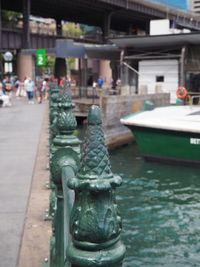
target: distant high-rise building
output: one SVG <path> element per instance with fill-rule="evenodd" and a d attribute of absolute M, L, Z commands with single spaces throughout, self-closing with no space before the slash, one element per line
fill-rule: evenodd
<path fill-rule="evenodd" d="M 187 11 L 188 9 L 188 1 L 192 1 L 190 0 L 149 0 L 149 2 L 152 2 L 161 4 L 166 6 L 173 7 L 177 9 L 179 9 Z M 195 1 L 193 0 L 193 2 L 200 2 L 200 1 L 196 1 L 196 0 Z"/>
<path fill-rule="evenodd" d="M 195 13 L 200 13 L 200 1 L 198 0 L 189 0 L 189 7 L 190 11 L 194 12 Z"/>

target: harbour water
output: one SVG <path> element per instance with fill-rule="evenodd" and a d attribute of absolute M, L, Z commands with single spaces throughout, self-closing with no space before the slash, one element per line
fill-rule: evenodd
<path fill-rule="evenodd" d="M 110 152 L 111 159 L 112 171 L 119 174 L 123 177 L 123 184 L 116 192 L 117 196 L 117 200 L 123 223 L 122 239 L 126 246 L 127 250 L 126 257 L 124 261 L 123 267 L 189 267 L 200 266 L 200 169 L 196 167 L 188 167 L 146 162 L 139 155 L 136 143 Z"/>

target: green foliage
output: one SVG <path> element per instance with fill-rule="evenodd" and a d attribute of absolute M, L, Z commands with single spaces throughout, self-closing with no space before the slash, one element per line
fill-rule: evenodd
<path fill-rule="evenodd" d="M 49 74 L 49 73 L 53 73 L 54 71 L 55 58 L 51 56 L 47 56 L 46 59 L 46 66 L 38 67 L 38 68 L 40 75 Z"/>
<path fill-rule="evenodd" d="M 77 129 L 76 130 L 75 129 L 73 133 L 77 138 L 80 134 L 80 131 Z"/>
<path fill-rule="evenodd" d="M 51 56 L 47 56 L 46 61 L 46 65 L 47 67 L 54 68 L 55 58 Z"/>
<path fill-rule="evenodd" d="M 69 69 L 70 70 L 75 69 L 75 58 L 67 58 L 67 65 Z"/>
<path fill-rule="evenodd" d="M 80 29 L 79 25 L 78 25 L 74 23 L 70 23 L 68 22 L 64 24 L 63 23 L 62 28 L 63 36 L 72 38 L 79 38 L 83 35 L 83 31 Z"/>
<path fill-rule="evenodd" d="M 2 17 L 2 20 L 8 22 L 18 22 L 21 17 L 21 13 L 16 12 L 12 11 L 2 10 L 2 15 L 1 13 Z"/>

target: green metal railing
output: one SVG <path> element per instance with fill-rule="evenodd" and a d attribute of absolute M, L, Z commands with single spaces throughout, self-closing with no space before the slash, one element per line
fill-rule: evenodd
<path fill-rule="evenodd" d="M 73 111 L 74 106 L 69 93 L 68 88 L 59 88 L 55 85 L 51 85 L 50 90 L 50 151 L 50 182 L 54 195 L 53 211 L 48 215 L 52 220 L 52 233 L 50 245 L 49 267 L 84 267 L 88 266 L 117 267 L 122 266 L 122 262 L 125 252 L 125 248 L 120 239 L 121 227 L 121 219 L 118 210 L 115 198 L 115 188 L 121 185 L 121 177 L 117 176 L 112 173 L 107 149 L 105 145 L 104 135 L 102 129 L 101 113 L 99 106 L 92 106 L 89 111 L 87 132 L 83 143 L 80 149 L 80 140 L 73 134 L 77 126 L 76 120 Z"/>

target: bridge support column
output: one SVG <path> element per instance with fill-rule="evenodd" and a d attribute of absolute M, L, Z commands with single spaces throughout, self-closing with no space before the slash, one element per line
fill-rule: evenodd
<path fill-rule="evenodd" d="M 31 6 L 31 1 L 29 0 L 23 0 L 23 48 L 30 48 L 30 32 L 29 21 Z"/>
<path fill-rule="evenodd" d="M 56 58 L 55 61 L 55 67 L 54 74 L 57 79 L 58 79 L 64 76 L 65 77 L 67 73 L 66 61 L 65 58 Z"/>
<path fill-rule="evenodd" d="M 30 55 L 26 55 L 18 54 L 17 59 L 17 69 L 18 73 L 17 74 L 20 80 L 23 80 L 26 75 L 26 77 L 28 76 L 34 78 L 35 76 L 35 67 L 33 57 Z"/>
<path fill-rule="evenodd" d="M 87 87 L 88 71 L 88 59 L 86 58 L 82 59 L 79 59 L 79 85 L 80 83 L 79 90 L 79 97 L 86 97 L 87 95 Z"/>
<path fill-rule="evenodd" d="M 103 37 L 104 41 L 107 41 L 107 39 L 109 35 L 110 28 L 111 18 L 111 14 L 106 14 L 104 17 L 102 30 L 103 32 Z"/>
<path fill-rule="evenodd" d="M 102 77 L 104 81 L 109 82 L 111 81 L 112 77 L 112 71 L 110 65 L 110 61 L 108 60 L 102 60 L 100 61 L 99 72 L 100 76 Z"/>
<path fill-rule="evenodd" d="M 62 21 L 59 17 L 59 19 L 56 19 L 56 32 L 57 36 L 62 37 Z"/>
<path fill-rule="evenodd" d="M 121 94 L 124 95 L 129 95 L 130 93 L 129 78 L 129 70 L 126 66 L 122 65 L 121 66 L 121 74 L 120 72 L 121 80 Z"/>
<path fill-rule="evenodd" d="M 88 70 L 88 62 L 87 58 L 84 58 L 83 61 L 83 79 L 82 83 L 83 81 L 84 92 L 82 92 L 84 97 L 88 96 L 87 95 L 87 84 L 88 74 L 87 76 L 88 72 L 87 74 Z"/>

